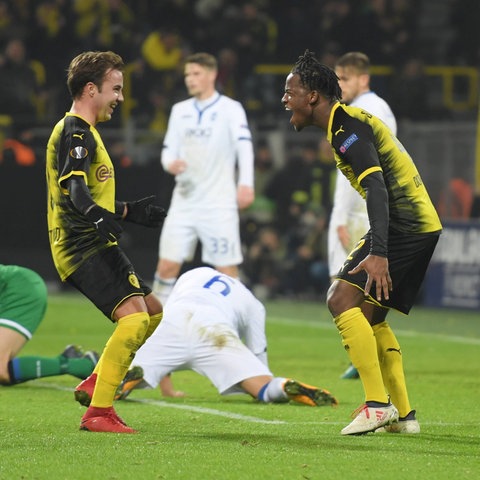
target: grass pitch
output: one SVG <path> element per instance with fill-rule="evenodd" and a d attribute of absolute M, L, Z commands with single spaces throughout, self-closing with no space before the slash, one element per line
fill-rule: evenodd
<path fill-rule="evenodd" d="M 246 396 L 221 397 L 206 379 L 192 372 L 180 372 L 172 375 L 176 388 L 188 393 L 185 399 L 163 399 L 157 390 L 134 391 L 127 401 L 117 402 L 116 409 L 129 425 L 139 430 L 139 435 L 97 434 L 77 430 L 84 409 L 73 400 L 73 389 L 79 381 L 71 376 L 50 377 L 10 387 L 0 387 L 0 480 L 86 479 L 117 480 L 130 479 L 203 480 L 272 479 L 305 480 L 370 479 L 475 479 L 480 471 L 480 411 L 478 404 L 480 389 L 480 320 L 477 313 L 415 308 L 408 317 L 392 312 L 389 320 L 401 343 L 411 402 L 421 424 L 421 435 L 370 434 L 359 437 L 342 437 L 339 432 L 350 420 L 350 413 L 363 402 L 363 391 L 359 380 L 340 380 L 340 375 L 349 363 L 325 305 L 280 301 L 267 303 L 270 368 L 279 376 L 287 376 L 328 389 L 339 399 L 339 406 L 314 408 L 296 404 L 260 405 Z M 88 349 L 101 350 L 113 327 L 96 309 L 79 295 L 51 295 L 45 320 L 21 354 L 58 355 L 69 342 L 79 344 Z"/>

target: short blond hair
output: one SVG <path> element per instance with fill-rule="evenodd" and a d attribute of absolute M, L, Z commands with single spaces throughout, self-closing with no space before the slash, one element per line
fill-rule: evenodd
<path fill-rule="evenodd" d="M 353 68 L 357 73 L 362 74 L 369 74 L 370 70 L 370 60 L 368 56 L 361 52 L 352 51 L 354 52 L 349 52 L 341 56 L 336 62 L 335 67 L 348 68 Z"/>
<path fill-rule="evenodd" d="M 212 55 L 208 53 L 202 52 L 198 52 L 200 53 L 195 53 L 187 56 L 185 60 L 185 64 L 192 63 L 198 64 L 210 70 L 217 70 L 218 66 L 216 58 Z"/>

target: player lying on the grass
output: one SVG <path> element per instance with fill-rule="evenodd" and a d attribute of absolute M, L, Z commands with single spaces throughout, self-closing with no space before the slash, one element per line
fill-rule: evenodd
<path fill-rule="evenodd" d="M 87 378 L 93 370 L 98 360 L 98 355 L 92 351 L 83 352 L 79 347 L 72 345 L 67 346 L 61 354 L 55 357 L 33 356 L 16 357 L 26 343 L 30 340 L 43 319 L 45 314 L 47 302 L 47 288 L 42 278 L 35 272 L 29 269 L 14 265 L 0 265 L 0 384 L 7 385 L 14 385 L 38 378 L 68 374 L 83 379 Z"/>
<path fill-rule="evenodd" d="M 337 401 L 328 391 L 290 379 L 273 376 L 268 366 L 265 327 L 265 308 L 240 281 L 208 267 L 200 267 L 183 274 L 178 280 L 164 308 L 164 315 L 162 321 L 153 334 L 137 352 L 132 362 L 131 368 L 117 391 L 116 399 L 125 399 L 134 388 L 156 387 L 171 371 L 192 370 L 208 378 L 223 395 L 234 393 L 247 393 L 262 402 L 285 402 L 291 400 L 312 406 L 336 405 Z"/>

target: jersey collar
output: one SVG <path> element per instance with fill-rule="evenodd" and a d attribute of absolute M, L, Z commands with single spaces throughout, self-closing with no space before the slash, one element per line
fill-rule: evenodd
<path fill-rule="evenodd" d="M 340 106 L 340 102 L 336 102 L 333 106 L 331 111 L 328 123 L 327 134 L 327 139 L 331 144 L 332 136 L 332 129 L 333 119 L 336 109 Z"/>

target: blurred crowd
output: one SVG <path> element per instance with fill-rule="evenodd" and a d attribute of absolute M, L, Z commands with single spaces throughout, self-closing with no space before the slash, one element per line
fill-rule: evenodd
<path fill-rule="evenodd" d="M 307 46 L 325 63 L 331 65 L 340 54 L 352 49 L 367 52 L 373 65 L 389 65 L 398 70 L 398 81 L 387 99 L 398 117 L 413 115 L 425 115 L 425 109 L 420 108 L 425 86 L 421 77 L 422 65 L 433 60 L 423 48 L 419 28 L 423 0 L 251 0 L 235 2 L 218 0 L 0 0 L 0 124 L 11 123 L 11 127 L 17 135 L 33 124 L 48 125 L 62 114 L 69 103 L 65 87 L 65 71 L 71 58 L 82 51 L 93 49 L 111 49 L 121 54 L 128 66 L 128 115 L 138 126 L 160 134 L 164 132 L 170 106 L 185 95 L 181 67 L 184 56 L 194 51 L 207 51 L 218 56 L 220 67 L 217 87 L 223 92 L 243 102 L 248 110 L 254 110 L 261 90 L 262 110 L 278 104 L 278 92 L 267 75 L 256 75 L 255 66 L 261 64 L 292 64 Z M 450 45 L 442 61 L 446 64 L 477 64 L 479 59 L 478 44 L 468 39 L 475 38 L 475 20 L 480 4 L 475 0 L 448 0 L 451 11 L 451 26 Z M 119 116 L 115 121 L 122 122 L 126 118 Z"/>
<path fill-rule="evenodd" d="M 420 24 L 423 0 L 251 0 L 234 2 L 216 0 L 0 0 L 0 164 L 32 165 L 37 161 L 35 143 L 40 140 L 40 152 L 44 147 L 44 138 L 34 138 L 41 127 L 49 130 L 71 105 L 65 86 L 66 69 L 72 57 L 85 50 L 112 50 L 122 55 L 127 65 L 125 92 L 128 103 L 106 128 L 116 128 L 130 122 L 159 142 L 165 131 L 171 105 L 186 96 L 183 80 L 182 59 L 192 52 L 205 51 L 216 55 L 219 61 L 218 90 L 243 102 L 251 119 L 261 123 L 279 111 L 284 76 L 258 75 L 255 67 L 260 64 L 292 65 L 305 48 L 313 50 L 324 63 L 332 66 L 339 55 L 350 50 L 367 51 L 373 65 L 392 66 L 397 73 L 389 89 L 380 93 L 389 101 L 398 120 L 422 120 L 441 117 L 440 112 L 425 107 L 427 84 L 421 69 L 433 60 L 421 43 Z M 319 143 L 288 147 L 283 163 L 276 162 L 269 142 L 258 141 L 256 146 L 256 202 L 242 217 L 245 254 L 244 272 L 250 286 L 265 290 L 262 295 L 324 295 L 329 283 L 326 261 L 326 233 L 333 195 L 335 167 L 329 147 L 323 139 Z M 475 42 L 479 7 L 479 0 L 448 0 L 451 24 L 449 43 L 441 63 L 453 65 L 479 65 L 479 43 Z M 119 158 L 129 164 L 120 145 Z"/>

